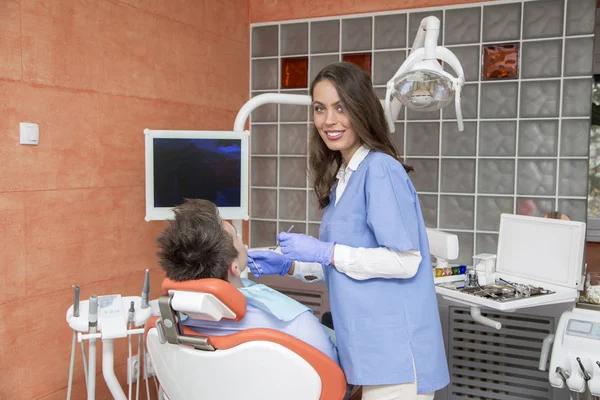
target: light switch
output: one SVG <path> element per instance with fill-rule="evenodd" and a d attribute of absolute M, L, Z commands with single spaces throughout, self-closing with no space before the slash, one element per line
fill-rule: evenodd
<path fill-rule="evenodd" d="M 37 145 L 39 140 L 39 129 L 38 124 L 32 123 L 28 123 L 20 122 L 20 144 L 33 145 Z"/>

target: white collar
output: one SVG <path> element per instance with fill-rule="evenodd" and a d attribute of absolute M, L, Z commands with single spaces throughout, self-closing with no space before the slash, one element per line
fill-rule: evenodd
<path fill-rule="evenodd" d="M 369 154 L 370 150 L 361 145 L 356 151 L 347 165 L 342 164 L 337 174 L 337 178 L 340 179 L 340 175 L 346 174 L 345 173 L 348 168 L 353 171 L 356 171 L 360 164 L 366 157 Z"/>

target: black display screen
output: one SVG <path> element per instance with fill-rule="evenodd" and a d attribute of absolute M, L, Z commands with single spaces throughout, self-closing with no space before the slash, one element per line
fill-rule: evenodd
<path fill-rule="evenodd" d="M 172 207 L 182 204 L 185 198 L 210 200 L 219 207 L 241 207 L 241 139 L 157 138 L 153 138 L 154 207 Z"/>

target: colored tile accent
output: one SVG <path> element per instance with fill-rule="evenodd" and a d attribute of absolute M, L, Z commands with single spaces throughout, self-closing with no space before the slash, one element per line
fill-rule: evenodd
<path fill-rule="evenodd" d="M 515 43 L 503 44 L 483 46 L 482 53 L 482 79 L 488 80 L 495 79 L 516 79 L 518 76 L 518 57 L 519 45 Z"/>
<path fill-rule="evenodd" d="M 283 58 L 281 61 L 281 88 L 291 89 L 292 88 L 306 88 L 308 85 L 308 57 L 295 57 L 293 58 Z"/>
<path fill-rule="evenodd" d="M 371 53 L 361 53 L 359 54 L 345 54 L 342 56 L 342 60 L 348 62 L 355 64 L 368 73 L 371 74 L 371 61 L 372 57 Z"/>

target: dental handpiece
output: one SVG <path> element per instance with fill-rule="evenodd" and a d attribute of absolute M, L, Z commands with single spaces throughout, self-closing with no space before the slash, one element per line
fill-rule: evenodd
<path fill-rule="evenodd" d="M 73 285 L 74 292 L 73 309 L 73 317 L 79 317 L 80 315 L 80 308 L 79 310 L 80 304 L 80 287 L 76 285 Z"/>
<path fill-rule="evenodd" d="M 98 298 L 96 295 L 92 295 L 91 297 L 90 295 L 89 308 L 89 315 L 88 317 L 90 332 L 91 333 L 95 333 L 96 331 L 98 316 Z M 93 328 L 93 332 L 92 331 Z"/>
<path fill-rule="evenodd" d="M 144 284 L 143 286 L 141 298 L 141 309 L 145 309 L 149 307 L 150 285 L 149 271 L 150 270 L 146 269 L 145 274 Z"/>
<path fill-rule="evenodd" d="M 567 379 L 570 377 L 570 373 L 559 366 L 557 366 L 555 372 L 557 373 L 561 376 L 562 380 L 566 383 Z"/>
<path fill-rule="evenodd" d="M 577 357 L 576 359 L 579 365 L 583 375 L 583 379 L 586 381 L 588 381 L 591 379 L 591 375 L 588 373 L 583 365 L 581 360 L 580 357 Z"/>
<path fill-rule="evenodd" d="M 133 323 L 135 318 L 135 310 L 134 301 L 131 301 L 130 303 L 130 307 L 128 311 L 128 321 L 129 323 Z"/>

